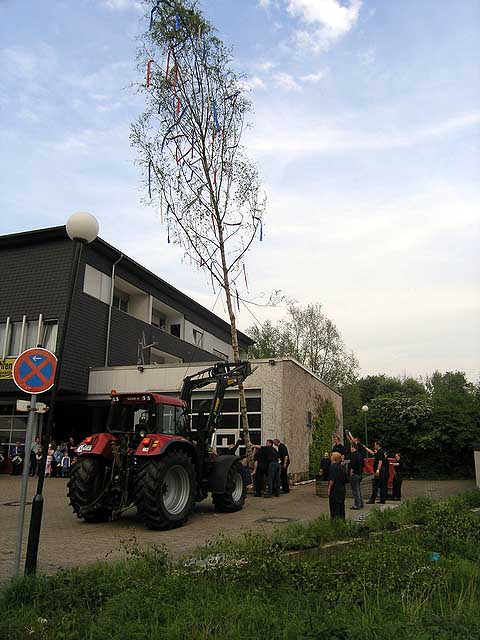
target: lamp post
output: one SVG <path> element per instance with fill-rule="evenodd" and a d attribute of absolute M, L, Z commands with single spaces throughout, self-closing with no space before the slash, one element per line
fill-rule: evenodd
<path fill-rule="evenodd" d="M 44 499 L 42 494 L 43 488 L 47 454 L 50 441 L 62 366 L 63 362 L 64 351 L 78 271 L 83 245 L 91 243 L 96 239 L 99 229 L 98 221 L 90 213 L 80 212 L 70 216 L 66 225 L 66 230 L 69 237 L 73 242 L 73 254 L 63 325 L 58 346 L 56 353 L 58 360 L 44 437 L 44 448 L 38 476 L 37 492 L 33 500 L 30 523 L 25 568 L 25 574 L 35 573 L 36 569 Z"/>
<path fill-rule="evenodd" d="M 365 445 L 368 446 L 368 437 L 367 418 L 367 413 L 369 409 L 368 405 L 363 405 L 361 409 L 364 414 L 364 419 L 365 439 Z"/>

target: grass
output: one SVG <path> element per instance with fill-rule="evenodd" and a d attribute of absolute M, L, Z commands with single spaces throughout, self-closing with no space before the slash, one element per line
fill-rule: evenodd
<path fill-rule="evenodd" d="M 290 557 L 286 553 L 289 549 L 314 548 L 331 540 L 358 537 L 362 526 L 319 519 L 304 525 L 296 523 L 277 531 L 270 537 L 248 534 L 239 541 L 220 538 L 204 548 L 195 558 L 185 563 L 173 563 L 161 548 L 145 553 L 131 545 L 125 561 L 60 572 L 53 576 L 40 576 L 17 579 L 0 592 L 0 639 L 68 640 L 225 639 L 266 636 L 271 640 L 304 640 L 322 637 L 350 640 L 382 640 L 388 638 L 420 640 L 480 639 L 480 519 L 468 510 L 480 504 L 480 491 L 436 503 L 418 498 L 388 512 L 373 511 L 367 520 L 367 531 L 379 532 L 373 540 L 368 538 L 339 550 L 335 556 L 313 551 L 309 557 Z M 405 524 L 423 524 L 420 529 L 389 530 Z M 432 550 L 440 554 L 440 561 L 430 560 Z"/>

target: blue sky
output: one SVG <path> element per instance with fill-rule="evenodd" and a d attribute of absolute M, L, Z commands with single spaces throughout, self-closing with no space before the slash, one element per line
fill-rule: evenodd
<path fill-rule="evenodd" d="M 261 172 L 269 200 L 264 243 L 256 245 L 249 259 L 250 285 L 255 294 L 280 289 L 303 304 L 321 302 L 359 358 L 363 372 L 420 375 L 439 370 L 462 369 L 478 381 L 480 356 L 479 229 L 478 225 L 480 97 L 478 26 L 480 22 L 480 0 L 344 0 L 201 0 L 200 5 L 234 52 L 236 70 L 245 73 L 255 113 L 246 143 Z M 86 209 L 98 217 L 103 238 L 210 308 L 215 302 L 206 278 L 181 261 L 180 251 L 168 244 L 156 210 L 145 204 L 140 172 L 128 139 L 130 123 L 141 113 L 145 101 L 133 86 L 144 79 L 136 64 L 137 37 L 146 27 L 142 3 L 131 0 L 0 0 L 0 168 L 2 176 L 0 234 L 65 223 L 71 212 Z M 254 310 L 260 320 L 281 318 L 285 310 Z M 239 315 L 240 328 L 247 328 L 253 319 L 244 309 Z"/>

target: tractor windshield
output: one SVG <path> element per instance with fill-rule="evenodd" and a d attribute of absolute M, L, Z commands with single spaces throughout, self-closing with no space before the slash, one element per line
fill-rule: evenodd
<path fill-rule="evenodd" d="M 111 432 L 131 432 L 143 435 L 149 433 L 161 433 L 169 435 L 175 435 L 181 433 L 184 429 L 183 408 L 177 406 L 164 404 L 156 404 L 153 402 L 125 402 L 119 401 L 112 402 L 108 420 L 108 430 Z"/>

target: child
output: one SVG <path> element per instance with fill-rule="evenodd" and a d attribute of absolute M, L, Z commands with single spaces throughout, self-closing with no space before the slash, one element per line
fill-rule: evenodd
<path fill-rule="evenodd" d="M 67 477 L 69 476 L 71 463 L 70 457 L 68 454 L 68 450 L 65 450 L 64 454 L 61 460 L 61 473 L 62 477 Z"/>
<path fill-rule="evenodd" d="M 49 448 L 48 451 L 47 455 L 45 473 L 45 477 L 50 477 L 51 475 L 52 467 L 52 463 L 54 452 L 53 448 Z"/>
<path fill-rule="evenodd" d="M 35 475 L 37 475 L 38 476 L 40 468 L 43 452 L 42 447 L 40 446 L 37 451 L 36 456 L 35 454 L 36 462 L 36 470 Z"/>

